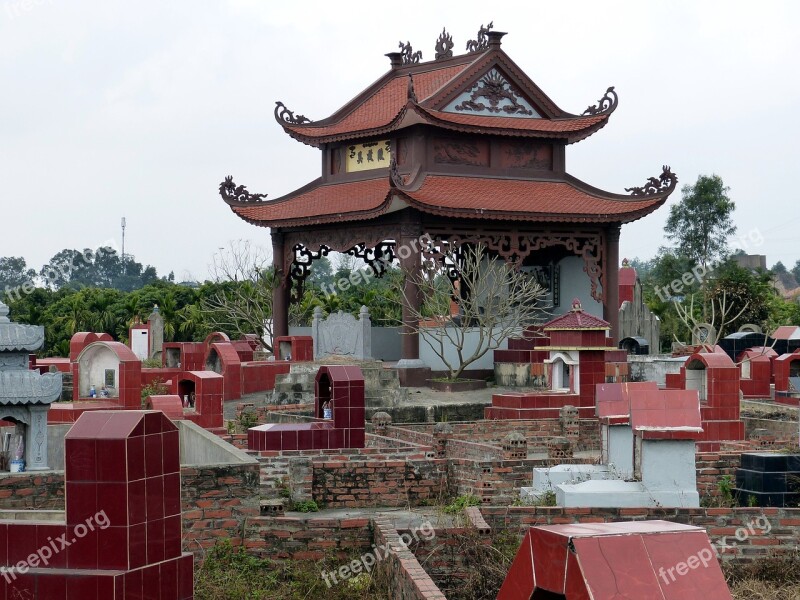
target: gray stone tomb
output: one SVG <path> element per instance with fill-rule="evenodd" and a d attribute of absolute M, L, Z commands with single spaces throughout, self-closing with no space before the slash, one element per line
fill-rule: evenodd
<path fill-rule="evenodd" d="M 312 327 L 312 334 L 314 358 L 316 360 L 329 355 L 340 355 L 363 361 L 372 357 L 371 342 L 371 322 L 367 306 L 362 306 L 357 320 L 353 315 L 341 311 L 331 314 L 325 319 L 321 307 L 314 308 Z"/>
<path fill-rule="evenodd" d="M 47 470 L 47 412 L 52 402 L 60 397 L 62 386 L 62 373 L 50 373 L 42 374 L 29 368 L 29 354 L 41 348 L 44 342 L 44 328 L 40 326 L 24 325 L 11 322 L 8 316 L 10 308 L 0 301 L 0 419 L 14 421 L 17 425 L 17 435 L 23 435 L 25 451 L 24 456 L 26 470 L 33 471 Z M 12 457 L 15 449 L 13 444 L 10 450 Z"/>

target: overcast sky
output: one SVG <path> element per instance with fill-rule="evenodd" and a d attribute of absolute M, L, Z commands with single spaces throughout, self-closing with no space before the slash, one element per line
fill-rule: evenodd
<path fill-rule="evenodd" d="M 662 164 L 671 164 L 682 185 L 714 172 L 724 179 L 737 206 L 735 221 L 748 251 L 791 266 L 800 256 L 800 207 L 797 176 L 800 159 L 800 78 L 798 74 L 800 3 L 788 1 L 550 2 L 369 2 L 165 1 L 0 0 L 0 256 L 23 256 L 37 269 L 60 249 L 94 247 L 113 239 L 120 245 L 120 218 L 127 217 L 126 253 L 180 279 L 205 279 L 213 254 L 236 239 L 248 239 L 269 248 L 268 230 L 246 224 L 229 211 L 216 190 L 227 173 L 252 190 L 277 198 L 319 176 L 319 152 L 288 137 L 272 117 L 275 100 L 313 119 L 325 118 L 388 70 L 387 52 L 395 51 L 401 38 L 432 60 L 435 40 L 445 25 L 460 51 L 481 25 L 493 19 L 496 30 L 507 31 L 502 47 L 561 108 L 579 114 L 614 84 L 621 100 L 607 127 L 567 150 L 567 171 L 593 185 L 617 193 L 660 173 Z M 650 258 L 662 243 L 667 207 L 622 229 L 621 256 Z"/>

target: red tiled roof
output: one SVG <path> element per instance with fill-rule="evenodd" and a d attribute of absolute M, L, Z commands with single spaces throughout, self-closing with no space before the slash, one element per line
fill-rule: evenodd
<path fill-rule="evenodd" d="M 319 223 L 349 221 L 367 218 L 374 218 L 387 209 L 390 189 L 389 179 L 385 174 L 382 178 L 327 185 L 307 186 L 297 192 L 272 201 L 253 203 L 232 203 L 231 208 L 237 215 L 249 222 L 266 226 L 278 224 L 282 226 L 290 226 L 294 223 Z"/>
<path fill-rule="evenodd" d="M 434 61 L 393 69 L 330 117 L 314 122 L 294 124 L 278 119 L 286 131 L 300 141 L 316 146 L 324 142 L 339 141 L 374 135 L 380 135 L 401 126 L 403 113 L 409 105 L 409 75 L 413 78 L 416 102 L 411 104 L 416 115 L 416 122 L 422 121 L 448 128 L 462 130 L 489 130 L 495 133 L 541 137 L 558 137 L 573 142 L 588 136 L 606 123 L 611 111 L 591 116 L 575 116 L 561 110 L 531 82 L 527 82 L 528 93 L 535 99 L 535 103 L 543 103 L 547 109 L 543 118 L 520 118 L 444 112 L 429 107 L 440 104 L 441 98 L 457 93 L 464 85 L 469 86 L 474 77 L 495 66 L 514 72 L 517 68 L 504 53 L 490 52 L 456 57 L 440 63 Z"/>
<path fill-rule="evenodd" d="M 305 137 L 325 137 L 383 128 L 389 125 L 400 113 L 406 105 L 408 96 L 408 74 L 399 74 L 387 82 L 374 93 L 341 119 L 322 126 L 284 124 L 285 129 Z M 430 71 L 413 74 L 414 89 L 419 99 L 424 99 L 434 93 L 454 77 L 464 70 L 465 64 L 435 69 Z"/>
<path fill-rule="evenodd" d="M 233 211 L 246 221 L 265 226 L 287 226 L 352 221 L 374 218 L 388 210 L 392 191 L 422 212 L 446 216 L 485 219 L 548 222 L 630 222 L 648 214 L 665 201 L 666 197 L 651 197 L 647 199 L 637 199 L 602 197 L 581 189 L 566 181 L 537 181 L 480 177 L 427 175 L 418 190 L 410 191 L 391 188 L 388 174 L 382 173 L 378 178 L 358 181 L 323 184 L 318 180 L 284 197 L 272 201 L 249 203 L 230 203 Z"/>
<path fill-rule="evenodd" d="M 597 329 L 609 329 L 611 324 L 604 320 L 585 312 L 581 309 L 576 310 L 574 309 L 569 312 L 556 318 L 545 324 L 543 328 L 545 331 L 556 330 Z"/>
<path fill-rule="evenodd" d="M 580 189 L 568 182 L 457 176 L 442 176 L 428 175 L 419 190 L 402 192 L 414 201 L 420 210 L 448 216 L 461 216 L 469 218 L 527 220 L 566 222 L 582 221 L 601 222 L 631 222 L 653 211 L 665 201 L 666 197 L 612 199 L 595 195 Z"/>

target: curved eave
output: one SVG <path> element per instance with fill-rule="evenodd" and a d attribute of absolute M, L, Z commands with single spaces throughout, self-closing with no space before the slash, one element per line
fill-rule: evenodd
<path fill-rule="evenodd" d="M 377 127 L 326 135 L 309 135 L 303 131 L 312 128 L 301 126 L 282 125 L 285 132 L 295 139 L 310 146 L 319 148 L 322 144 L 381 136 L 420 122 L 443 129 L 467 133 L 490 134 L 513 137 L 560 139 L 569 144 L 575 143 L 587 138 L 604 127 L 608 122 L 611 112 L 593 117 L 576 116 L 567 118 L 529 120 L 543 123 L 567 123 L 578 120 L 590 121 L 586 126 L 566 131 L 560 131 L 556 128 L 546 128 L 536 129 L 517 127 L 528 119 L 475 115 L 461 115 L 428 110 L 416 103 L 407 103 L 388 124 Z M 410 113 L 416 115 L 418 119 L 405 120 L 405 116 Z M 498 119 L 497 123 L 493 123 L 492 119 Z M 480 121 L 472 123 L 467 121 Z"/>
<path fill-rule="evenodd" d="M 590 186 L 571 176 L 564 181 L 530 180 L 512 180 L 505 178 L 492 178 L 486 177 L 474 178 L 467 176 L 436 176 L 426 175 L 414 184 L 414 188 L 404 187 L 397 190 L 409 205 L 423 212 L 443 217 L 490 220 L 502 220 L 528 222 L 625 224 L 635 221 L 648 215 L 663 205 L 675 187 L 659 195 L 646 196 L 627 196 L 606 192 Z M 491 187 L 496 188 L 501 196 L 505 197 L 500 189 L 504 182 L 516 182 L 522 185 L 555 185 L 568 186 L 587 196 L 606 203 L 610 202 L 630 205 L 630 210 L 617 210 L 613 212 L 595 212 L 573 213 L 548 211 L 504 210 L 491 207 L 492 202 L 491 198 L 487 199 L 482 207 L 447 206 L 439 204 L 426 197 L 425 184 L 429 178 L 446 178 L 451 188 L 462 182 L 473 180 L 492 181 Z M 488 198 L 488 193 L 475 193 L 470 196 Z M 531 197 L 538 190 L 530 189 Z"/>
<path fill-rule="evenodd" d="M 293 227 L 368 220 L 376 218 L 387 212 L 390 208 L 393 195 L 388 176 L 381 173 L 381 177 L 345 183 L 323 184 L 319 178 L 287 195 L 270 201 L 256 202 L 242 202 L 225 199 L 234 214 L 246 222 L 257 226 L 274 228 Z M 329 196 L 335 194 L 349 198 L 356 204 L 351 210 L 321 214 L 319 210 L 321 206 L 339 205 L 339 201 Z M 322 203 L 322 198 L 326 198 L 326 203 Z"/>
<path fill-rule="evenodd" d="M 304 127 L 300 125 L 293 126 L 283 123 L 282 126 L 285 132 L 291 137 L 303 143 L 312 147 L 318 148 L 323 144 L 341 141 L 346 141 L 374 137 L 382 135 L 399 129 L 398 125 L 402 122 L 407 110 L 407 105 L 401 108 L 400 110 L 387 124 L 377 127 L 354 131 L 350 131 L 329 135 L 309 135 L 303 131 Z"/>
<path fill-rule="evenodd" d="M 424 120 L 430 124 L 445 129 L 468 133 L 490 134 L 514 137 L 528 137 L 552 139 L 562 139 L 571 144 L 585 139 L 605 126 L 608 122 L 611 112 L 605 113 L 592 117 L 575 116 L 555 119 L 522 119 L 507 117 L 448 113 L 429 110 L 415 104 L 415 111 Z M 566 131 L 560 131 L 556 128 L 526 128 L 513 125 L 532 124 L 566 124 L 579 120 L 584 120 L 589 122 L 586 126 Z M 496 123 L 491 122 L 496 119 Z"/>

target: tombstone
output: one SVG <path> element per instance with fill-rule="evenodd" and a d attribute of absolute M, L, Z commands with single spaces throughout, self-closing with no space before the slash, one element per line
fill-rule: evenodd
<path fill-rule="evenodd" d="M 631 336 L 621 339 L 618 345 L 620 349 L 625 350 L 628 354 L 635 355 L 648 355 L 650 352 L 650 348 L 648 340 L 642 337 L 636 336 Z"/>
<path fill-rule="evenodd" d="M 0 556 L 0 598 L 43 599 L 120 600 L 124 598 L 156 598 L 162 600 L 189 600 L 193 598 L 193 554 L 182 551 L 182 526 L 179 431 L 161 412 L 115 410 L 84 412 L 64 437 L 65 470 L 64 475 L 65 510 L 61 516 L 30 511 L 27 520 L 5 521 L 0 524 L 0 546 L 8 551 Z M 53 550 L 46 561 L 43 550 L 47 548 Z"/>
<path fill-rule="evenodd" d="M 692 345 L 712 344 L 716 344 L 717 333 L 715 328 L 712 324 L 706 323 L 699 323 L 692 331 Z"/>
<path fill-rule="evenodd" d="M 44 343 L 44 327 L 12 323 L 8 317 L 10 308 L 0 301 L 0 418 L 17 423 L 16 439 L 8 449 L 10 454 L 9 461 L 13 471 L 25 470 L 38 471 L 48 469 L 47 434 L 47 414 L 51 403 L 60 397 L 62 389 L 62 373 L 44 373 L 29 369 L 29 354 L 39 349 Z"/>
<path fill-rule="evenodd" d="M 149 358 L 154 359 L 161 359 L 164 341 L 164 319 L 160 312 L 158 305 L 154 305 L 153 312 L 148 316 L 149 334 Z"/>
<path fill-rule="evenodd" d="M 526 600 L 544 598 L 568 600 L 627 598 L 645 599 L 706 598 L 717 600 L 732 600 L 725 579 L 705 529 L 666 521 L 637 521 L 632 522 L 570 524 L 532 527 L 527 531 L 498 595 L 497 600 Z"/>
<path fill-rule="evenodd" d="M 359 360 L 364 360 L 372 358 L 371 343 L 371 322 L 368 309 L 362 305 L 358 320 L 350 314 L 341 311 L 330 314 L 325 320 L 321 307 L 316 307 L 313 314 L 312 331 L 314 357 L 315 361 L 327 355 L 337 355 L 346 356 Z"/>
<path fill-rule="evenodd" d="M 660 319 L 650 311 L 644 301 L 642 285 L 635 270 L 625 258 L 619 271 L 619 297 L 621 304 L 619 308 L 619 340 L 630 339 L 636 340 L 636 351 L 625 347 L 629 354 L 657 354 L 660 346 Z"/>

